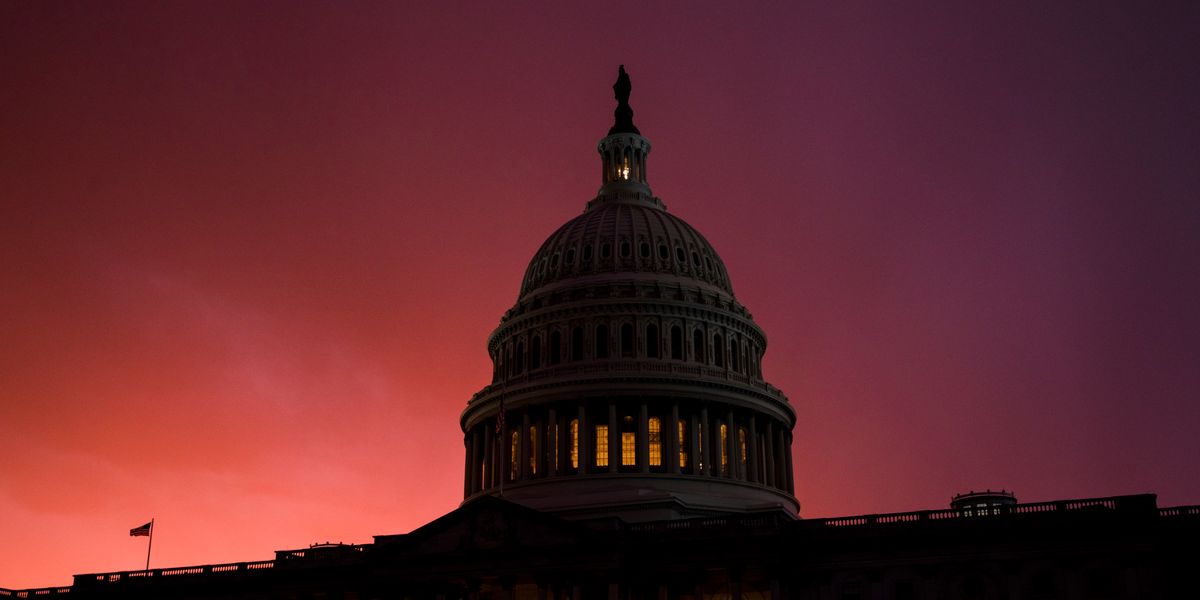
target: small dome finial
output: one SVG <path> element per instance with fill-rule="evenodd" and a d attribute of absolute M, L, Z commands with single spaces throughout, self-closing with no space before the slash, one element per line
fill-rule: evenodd
<path fill-rule="evenodd" d="M 630 79 L 622 64 L 619 68 L 618 78 L 613 87 L 614 92 L 618 105 L 614 112 L 615 122 L 607 134 L 611 135 L 619 133 L 632 133 L 641 135 L 639 131 L 633 123 L 633 112 L 628 103 L 631 87 Z"/>

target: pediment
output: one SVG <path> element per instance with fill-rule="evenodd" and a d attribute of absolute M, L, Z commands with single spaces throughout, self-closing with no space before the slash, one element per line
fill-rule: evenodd
<path fill-rule="evenodd" d="M 593 532 L 575 523 L 495 497 L 481 497 L 405 535 L 376 536 L 376 544 L 404 553 L 434 554 L 541 548 L 575 544 L 593 536 Z"/>

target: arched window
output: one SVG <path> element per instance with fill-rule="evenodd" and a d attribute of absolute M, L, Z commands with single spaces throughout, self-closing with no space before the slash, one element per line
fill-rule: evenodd
<path fill-rule="evenodd" d="M 622 241 L 619 248 L 621 258 L 629 258 L 631 255 L 631 246 L 630 242 L 626 241 Z"/>
<path fill-rule="evenodd" d="M 528 434 L 529 456 L 529 472 L 531 476 L 537 475 L 537 464 L 538 450 L 537 443 L 538 437 L 536 425 L 530 425 Z"/>
<path fill-rule="evenodd" d="M 622 323 L 620 330 L 620 336 L 621 354 L 625 357 L 632 357 L 634 354 L 634 329 L 632 324 L 628 323 Z"/>
<path fill-rule="evenodd" d="M 592 260 L 593 252 L 593 248 L 590 243 L 586 243 L 583 247 L 582 252 L 582 260 L 585 262 L 589 262 Z"/>
<path fill-rule="evenodd" d="M 561 358 L 561 334 L 557 329 L 551 332 L 549 339 L 549 346 L 547 350 L 547 365 L 555 365 L 559 363 Z"/>
<path fill-rule="evenodd" d="M 649 466 L 654 467 L 661 467 L 663 463 L 662 458 L 662 441 L 661 420 L 657 417 L 649 417 L 647 426 L 648 434 L 648 454 Z"/>
<path fill-rule="evenodd" d="M 506 363 L 507 367 L 507 372 L 508 376 L 512 376 L 514 372 L 513 367 L 513 352 L 512 347 L 510 344 L 507 349 Z"/>
<path fill-rule="evenodd" d="M 609 339 L 608 330 L 606 325 L 601 324 L 596 327 L 595 331 L 596 335 L 595 346 L 595 354 L 596 358 L 604 359 L 609 357 Z"/>
<path fill-rule="evenodd" d="M 719 332 L 714 335 L 713 355 L 714 363 L 717 367 L 722 368 L 725 366 L 724 351 L 724 343 L 723 338 Z"/>
<path fill-rule="evenodd" d="M 570 435 L 569 446 L 571 469 L 579 469 L 579 423 L 578 419 L 572 419 L 569 425 L 570 428 L 569 437 Z"/>
<path fill-rule="evenodd" d="M 728 426 L 722 422 L 719 427 L 719 435 L 720 439 L 719 454 L 720 474 L 727 476 L 729 472 L 728 434 Z"/>
<path fill-rule="evenodd" d="M 640 257 L 644 259 L 649 258 L 651 253 L 650 246 L 647 242 L 644 241 L 639 244 L 639 253 Z"/>
<path fill-rule="evenodd" d="M 515 374 L 520 374 L 523 370 L 524 364 L 524 347 L 523 342 L 519 342 L 516 344 L 515 363 Z"/>
<path fill-rule="evenodd" d="M 583 329 L 580 327 L 576 327 L 572 330 L 571 343 L 571 361 L 583 360 L 584 348 Z"/>
<path fill-rule="evenodd" d="M 670 335 L 671 353 L 671 358 L 674 360 L 683 360 L 684 354 L 682 335 L 682 329 L 678 326 L 672 326 Z"/>
<path fill-rule="evenodd" d="M 734 371 L 739 371 L 739 345 L 735 336 L 731 336 L 730 341 L 730 369 Z"/>
<path fill-rule="evenodd" d="M 659 348 L 660 343 L 657 325 L 652 323 L 646 326 L 646 353 L 649 358 L 659 358 L 660 355 Z"/>
<path fill-rule="evenodd" d="M 520 434 L 518 430 L 513 430 L 511 433 L 510 461 L 510 472 L 509 476 L 511 482 L 517 479 L 520 462 L 519 452 Z"/>
<path fill-rule="evenodd" d="M 687 434 L 687 423 L 686 419 L 682 418 L 678 421 L 679 464 L 681 469 L 687 469 L 688 467 Z"/>
<path fill-rule="evenodd" d="M 608 242 L 603 242 L 600 247 L 600 255 L 601 259 L 607 259 L 611 257 L 611 244 Z"/>
<path fill-rule="evenodd" d="M 541 341 L 540 336 L 534 336 L 531 342 L 531 347 L 530 366 L 531 370 L 541 368 L 542 354 Z"/>
<path fill-rule="evenodd" d="M 594 440 L 593 447 L 595 448 L 594 457 L 594 465 L 597 467 L 606 467 L 609 463 L 609 430 L 608 425 L 594 425 Z"/>
<path fill-rule="evenodd" d="M 705 356 L 705 337 L 703 331 L 699 329 L 695 329 L 693 337 L 693 359 L 697 362 L 703 363 L 706 361 Z"/>

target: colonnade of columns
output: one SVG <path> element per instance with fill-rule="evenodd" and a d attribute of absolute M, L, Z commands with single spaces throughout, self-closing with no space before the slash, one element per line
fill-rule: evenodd
<path fill-rule="evenodd" d="M 608 183 L 614 181 L 634 181 L 646 183 L 646 158 L 648 150 L 630 145 L 619 145 L 615 143 L 601 145 L 600 152 L 602 156 L 602 183 Z"/>
<path fill-rule="evenodd" d="M 497 417 L 484 420 L 465 435 L 466 465 L 464 476 L 464 497 L 501 486 L 502 482 L 517 482 L 558 477 L 575 477 L 601 473 L 660 473 L 729 479 L 756 483 L 794 494 L 790 430 L 775 418 L 723 404 L 656 400 L 621 399 L 557 404 L 506 411 L 503 429 L 497 431 Z"/>

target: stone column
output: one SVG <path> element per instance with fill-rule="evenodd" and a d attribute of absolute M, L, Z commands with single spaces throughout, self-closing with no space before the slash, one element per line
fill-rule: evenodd
<path fill-rule="evenodd" d="M 712 476 L 715 471 L 711 460 L 712 450 L 712 439 L 710 425 L 708 417 L 707 405 L 702 405 L 700 413 L 700 438 L 698 441 L 701 457 L 697 457 L 704 468 L 704 474 Z"/>
<path fill-rule="evenodd" d="M 777 487 L 777 481 L 775 467 L 774 423 L 770 418 L 767 422 L 765 457 L 766 461 L 766 485 L 773 487 Z"/>
<path fill-rule="evenodd" d="M 728 478 L 733 479 L 740 479 L 741 475 L 740 446 L 738 438 L 738 434 L 734 419 L 734 414 L 731 408 L 727 412 L 727 442 L 726 446 L 729 458 Z"/>
<path fill-rule="evenodd" d="M 794 495 L 794 475 L 793 458 L 791 448 L 791 441 L 792 435 L 788 433 L 786 442 L 783 449 L 786 457 L 786 475 L 787 489 L 789 493 Z"/>
<path fill-rule="evenodd" d="M 636 461 L 640 472 L 645 473 L 649 472 L 649 456 L 648 409 L 647 404 L 643 399 L 639 406 L 639 413 L 637 427 L 636 450 Z M 662 448 L 662 441 L 661 420 L 660 422 L 659 442 L 660 456 Z"/>
<path fill-rule="evenodd" d="M 686 431 L 686 441 L 688 445 L 691 471 L 692 475 L 700 475 L 701 472 L 698 466 L 700 458 L 700 437 L 697 431 L 699 429 L 697 421 L 694 414 L 689 416 Z"/>
<path fill-rule="evenodd" d="M 777 473 L 777 486 L 781 489 L 787 490 L 787 467 L 788 459 L 786 449 L 786 438 L 787 432 L 781 429 L 776 437 L 776 450 L 775 448 Z"/>
<path fill-rule="evenodd" d="M 608 450 L 609 454 L 608 469 L 609 472 L 618 472 L 621 453 L 620 442 L 620 437 L 618 429 L 617 412 L 616 407 L 614 402 L 610 401 L 608 405 Z"/>
<path fill-rule="evenodd" d="M 561 453 L 561 433 L 555 409 L 549 408 L 545 426 L 546 432 L 546 444 L 542 453 L 547 457 L 547 461 L 545 472 L 548 477 L 552 477 L 557 475 L 557 467 Z"/>
<path fill-rule="evenodd" d="M 586 407 L 581 403 L 578 409 L 578 428 L 576 441 L 578 446 L 578 466 L 577 475 L 581 475 L 585 474 L 591 455 L 591 450 L 588 442 L 590 438 L 588 434 L 586 414 Z"/>
<path fill-rule="evenodd" d="M 530 478 L 529 468 L 530 462 L 530 438 L 529 434 L 530 426 L 530 416 L 527 410 L 522 413 L 522 420 L 519 443 L 519 451 L 518 480 L 526 480 Z"/>
<path fill-rule="evenodd" d="M 749 455 L 748 457 L 749 473 L 748 480 L 761 484 L 761 477 L 758 466 L 759 464 L 758 450 L 759 444 L 756 426 L 757 416 L 752 414 L 749 419 L 748 428 L 748 438 L 747 442 Z"/>
<path fill-rule="evenodd" d="M 495 473 L 494 462 L 494 428 L 491 423 L 485 420 L 481 426 L 484 430 L 484 436 L 485 440 L 484 449 L 484 468 L 482 489 L 490 489 L 494 484 Z"/>
<path fill-rule="evenodd" d="M 665 449 L 668 455 L 666 464 L 669 468 L 669 473 L 678 474 L 681 472 L 679 458 L 681 446 L 679 436 L 679 411 L 678 402 L 672 402 L 670 418 L 668 424 L 668 431 L 663 437 L 669 441 Z"/>

